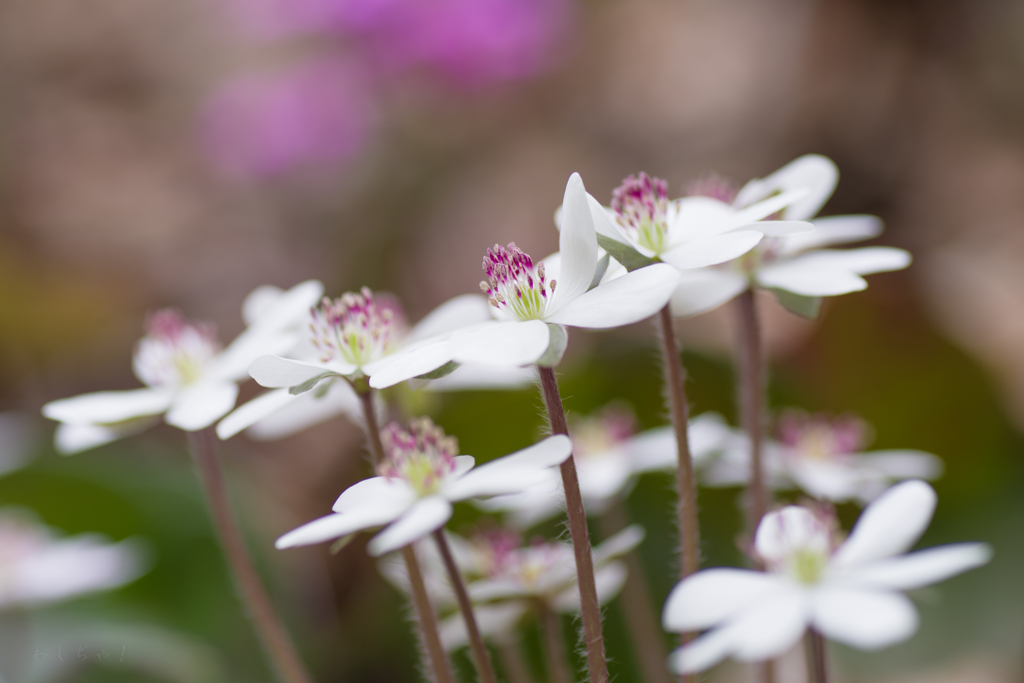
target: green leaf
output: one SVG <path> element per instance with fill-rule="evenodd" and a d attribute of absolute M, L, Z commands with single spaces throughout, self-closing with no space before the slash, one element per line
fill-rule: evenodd
<path fill-rule="evenodd" d="M 793 293 L 786 290 L 775 288 L 769 289 L 774 295 L 779 303 L 789 311 L 803 318 L 811 320 L 816 320 L 819 316 L 822 304 L 822 298 L 805 296 Z"/>
<path fill-rule="evenodd" d="M 605 236 L 598 234 L 597 238 L 599 245 L 607 251 L 611 257 L 623 265 L 629 272 L 652 264 L 657 262 L 654 260 L 641 254 L 632 247 L 626 244 Z"/>

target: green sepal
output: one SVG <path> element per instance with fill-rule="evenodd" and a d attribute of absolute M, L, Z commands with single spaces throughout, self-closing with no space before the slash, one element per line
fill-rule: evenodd
<path fill-rule="evenodd" d="M 656 263 L 657 261 L 641 254 L 632 247 L 626 244 L 598 233 L 597 238 L 598 244 L 610 254 L 610 256 L 624 266 L 629 272 Z"/>
<path fill-rule="evenodd" d="M 298 395 L 307 392 L 317 385 L 320 381 L 328 377 L 339 376 L 338 373 L 329 371 L 313 377 L 298 385 L 293 386 L 289 388 L 289 393 L 293 395 Z"/>
<path fill-rule="evenodd" d="M 598 285 L 606 272 L 610 262 L 610 255 L 606 252 L 602 258 L 598 261 L 592 281 L 588 287 L 588 291 Z"/>
<path fill-rule="evenodd" d="M 568 339 L 568 333 L 565 327 L 557 324 L 547 323 L 549 329 L 550 337 L 549 346 L 541 358 L 535 364 L 546 367 L 555 367 L 561 360 L 566 348 Z"/>
<path fill-rule="evenodd" d="M 343 537 L 334 542 L 329 548 L 329 553 L 333 555 L 339 552 L 345 547 L 355 538 L 356 534 L 350 534 Z"/>
<path fill-rule="evenodd" d="M 822 305 L 822 297 L 814 297 L 801 295 L 785 290 L 777 288 L 771 288 L 770 290 L 781 305 L 792 313 L 809 320 L 816 320 L 819 316 Z"/>
<path fill-rule="evenodd" d="M 456 370 L 460 365 L 454 361 L 449 361 L 443 365 L 427 373 L 415 377 L 415 379 L 427 380 L 438 379 L 447 376 Z"/>

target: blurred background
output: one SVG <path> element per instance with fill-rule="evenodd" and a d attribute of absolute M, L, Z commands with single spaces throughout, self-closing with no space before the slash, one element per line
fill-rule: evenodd
<path fill-rule="evenodd" d="M 946 460 L 936 518 L 922 544 L 981 539 L 996 546 L 993 564 L 918 595 L 924 624 L 912 641 L 873 655 L 834 648 L 838 681 L 1020 681 L 1024 664 L 1024 498 L 1024 296 L 1024 5 L 1008 0 L 429 0 L 5 0 L 0 18 L 0 409 L 25 415 L 18 437 L 0 433 L 0 449 L 25 451 L 33 461 L 0 479 L 0 505 L 32 509 L 40 520 L 67 533 L 99 532 L 114 540 L 139 537 L 147 544 L 152 569 L 119 591 L 3 618 L 3 628 L 32 627 L 29 640 L 8 639 L 6 657 L 32 655 L 32 667 L 57 655 L 57 645 L 113 653 L 63 668 L 68 681 L 267 681 L 272 676 L 236 604 L 179 431 L 163 427 L 72 458 L 53 452 L 52 426 L 36 416 L 43 402 L 84 392 L 137 387 L 129 360 L 147 310 L 168 305 L 215 323 L 224 342 L 241 330 L 240 301 L 255 286 L 320 278 L 332 296 L 365 285 L 397 294 L 413 321 L 454 294 L 476 290 L 484 248 L 513 241 L 537 258 L 558 248 L 551 217 L 573 170 L 605 202 L 622 177 L 641 170 L 668 179 L 671 196 L 709 170 L 742 184 L 810 151 L 831 156 L 841 169 L 840 184 L 823 214 L 876 213 L 887 223 L 882 243 L 910 249 L 916 262 L 905 272 L 872 276 L 869 290 L 828 301 L 818 324 L 803 321 L 764 301 L 774 405 L 860 414 L 875 426 L 876 447 L 921 448 Z M 417 681 L 416 658 L 402 597 L 380 578 L 358 541 L 332 557 L 324 546 L 277 553 L 271 543 L 279 534 L 326 512 L 339 491 L 366 474 L 359 429 L 339 419 L 278 442 L 258 443 L 239 437 L 223 445 L 235 500 L 266 578 L 319 682 Z M 611 334 L 575 334 L 562 368 L 567 410 L 585 414 L 616 398 L 630 402 L 644 427 L 664 424 L 653 326 L 645 324 Z M 534 390 L 414 399 L 483 460 L 532 443 L 542 427 L 541 404 Z M 734 418 L 730 307 L 681 323 L 694 411 L 715 410 Z M 672 584 L 671 478 L 646 477 L 630 499 L 631 513 L 650 533 L 641 550 L 659 601 Z M 738 562 L 736 491 L 702 492 L 706 566 Z M 609 605 L 606 633 L 616 681 L 641 680 L 617 605 Z M 744 680 L 744 671 L 724 666 L 715 680 Z M 453 521 L 456 530 L 478 514 L 467 508 Z"/>

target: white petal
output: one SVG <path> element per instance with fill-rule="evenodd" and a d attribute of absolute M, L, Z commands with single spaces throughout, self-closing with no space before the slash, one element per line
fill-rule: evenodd
<path fill-rule="evenodd" d="M 384 515 L 390 514 L 392 519 L 396 518 L 416 502 L 415 492 L 402 480 L 378 476 L 361 481 L 351 486 L 342 493 L 331 508 L 336 513 L 354 512 L 363 509 L 377 509 Z"/>
<path fill-rule="evenodd" d="M 287 437 L 342 414 L 351 422 L 361 426 L 363 422 L 362 405 L 358 397 L 347 381 L 339 380 L 330 381 L 326 394 L 322 395 L 317 390 L 306 392 L 294 397 L 294 400 L 256 422 L 246 432 L 247 436 L 256 440 L 269 441 Z M 286 388 L 279 391 L 287 392 Z"/>
<path fill-rule="evenodd" d="M 793 235 L 806 234 L 812 233 L 816 229 L 812 223 L 804 221 L 769 221 L 765 220 L 740 227 L 744 229 L 756 230 L 768 236 L 779 237 L 785 237 Z"/>
<path fill-rule="evenodd" d="M 281 549 L 315 544 L 349 535 L 356 532 L 380 526 L 391 522 L 395 517 L 392 512 L 381 508 L 359 508 L 349 512 L 331 514 L 317 519 L 291 531 L 277 539 L 274 547 Z"/>
<path fill-rule="evenodd" d="M 841 575 L 844 580 L 861 585 L 904 590 L 927 586 L 988 563 L 992 555 L 991 548 L 983 543 L 962 543 L 942 546 L 866 564 Z"/>
<path fill-rule="evenodd" d="M 857 459 L 860 465 L 871 468 L 889 477 L 898 479 L 911 478 L 934 480 L 941 476 L 944 469 L 944 462 L 935 455 L 925 452 L 907 449 L 874 451 L 860 455 Z"/>
<path fill-rule="evenodd" d="M 244 331 L 222 351 L 216 357 L 206 373 L 208 377 L 222 380 L 237 381 L 247 377 L 248 368 L 256 360 L 264 356 L 274 356 L 288 354 L 300 344 L 302 336 L 297 329 L 285 330 L 275 329 L 249 328 Z"/>
<path fill-rule="evenodd" d="M 665 306 L 675 290 L 679 281 L 678 270 L 666 264 L 655 264 L 630 272 L 623 276 L 601 284 L 570 302 L 554 313 L 545 318 L 548 322 L 578 327 L 599 329 L 623 326 L 648 318 Z"/>
<path fill-rule="evenodd" d="M 571 451 L 571 441 L 563 435 L 556 435 L 515 453 L 491 461 L 473 470 L 461 478 L 453 480 L 444 486 L 444 495 L 450 500 L 463 500 L 468 498 L 517 493 L 528 487 L 544 483 L 550 476 L 547 470 L 568 458 Z"/>
<path fill-rule="evenodd" d="M 243 301 L 242 310 L 242 316 L 243 320 L 247 326 L 251 325 L 257 321 L 263 313 L 271 309 L 279 297 L 283 295 L 283 290 L 279 287 L 272 285 L 263 285 L 254 289 L 247 295 Z"/>
<path fill-rule="evenodd" d="M 671 670 L 680 675 L 705 671 L 729 656 L 732 648 L 732 643 L 729 630 L 722 628 L 704 634 L 690 642 L 683 647 L 672 651 L 667 664 Z"/>
<path fill-rule="evenodd" d="M 172 405 L 164 417 L 165 421 L 171 425 L 187 431 L 196 431 L 208 427 L 225 415 L 234 407 L 238 392 L 238 386 L 232 382 L 215 382 L 209 381 L 189 386 L 175 396 Z"/>
<path fill-rule="evenodd" d="M 599 567 L 613 559 L 622 556 L 636 548 L 645 539 L 645 530 L 640 524 L 633 524 L 604 540 L 593 549 L 593 561 L 595 566 Z"/>
<path fill-rule="evenodd" d="M 827 531 L 813 513 L 804 507 L 790 505 L 776 511 L 770 512 L 763 517 L 755 533 L 755 547 L 760 557 L 770 562 L 782 560 L 791 555 L 794 550 L 818 547 L 821 551 L 827 553 L 829 540 Z"/>
<path fill-rule="evenodd" d="M 586 191 L 583 182 L 578 173 L 573 173 L 568 180 L 563 200 L 562 225 L 560 232 L 560 250 L 562 261 L 561 272 L 557 281 L 557 288 L 549 305 L 551 311 L 556 311 L 588 290 L 593 279 L 597 263 L 597 240 Z"/>
<path fill-rule="evenodd" d="M 860 649 L 873 650 L 905 640 L 915 632 L 918 624 L 917 612 L 910 600 L 898 593 L 863 589 L 854 589 L 824 586 L 814 595 L 812 623 L 825 637 Z"/>
<path fill-rule="evenodd" d="M 630 244 L 624 238 L 620 228 L 611 210 L 603 205 L 591 195 L 588 192 L 587 196 L 588 204 L 591 210 L 591 214 L 595 231 L 599 235 L 606 237 L 625 244 Z"/>
<path fill-rule="evenodd" d="M 564 493 L 561 480 L 557 470 L 551 469 L 543 481 L 513 494 L 502 495 L 486 499 L 472 501 L 476 507 L 489 512 L 508 512 L 508 521 L 515 527 L 524 529 L 532 527 L 564 510 Z"/>
<path fill-rule="evenodd" d="M 450 362 L 453 356 L 453 349 L 448 338 L 437 341 L 425 341 L 369 364 L 362 369 L 370 378 L 370 384 L 372 388 L 383 389 L 433 371 Z"/>
<path fill-rule="evenodd" d="M 898 270 L 905 268 L 911 263 L 911 255 L 907 251 L 892 247 L 879 246 L 854 249 L 834 250 L 820 250 L 808 253 L 798 258 L 803 264 L 812 264 L 817 268 L 845 270 L 861 275 Z"/>
<path fill-rule="evenodd" d="M 527 603 L 519 601 L 505 603 L 482 605 L 474 605 L 473 609 L 479 631 L 484 638 L 497 638 L 513 632 L 517 624 L 529 609 Z M 449 651 L 468 645 L 468 636 L 464 618 L 458 613 L 440 622 L 439 633 L 443 647 Z"/>
<path fill-rule="evenodd" d="M 622 589 L 628 574 L 628 570 L 623 562 L 612 562 L 595 570 L 595 581 L 599 604 L 604 604 L 613 599 Z M 563 613 L 576 613 L 580 611 L 580 597 L 578 585 L 574 584 L 557 595 L 552 601 L 552 607 L 557 611 Z"/>
<path fill-rule="evenodd" d="M 706 269 L 681 271 L 679 283 L 671 298 L 672 314 L 677 317 L 687 317 L 697 315 L 714 309 L 734 298 L 748 287 L 747 279 L 738 273 L 725 269 L 710 268 Z"/>
<path fill-rule="evenodd" d="M 704 238 L 685 242 L 659 255 L 663 261 L 677 268 L 685 270 L 721 264 L 742 256 L 758 245 L 763 237 L 763 233 L 756 229 L 739 230 Z"/>
<path fill-rule="evenodd" d="M 62 600 L 93 591 L 113 588 L 135 579 L 146 570 L 145 548 L 139 543 L 130 539 L 117 544 L 108 543 L 96 534 L 86 534 L 54 541 L 32 553 L 6 570 L 4 598 L 14 603 L 35 604 Z"/>
<path fill-rule="evenodd" d="M 936 503 L 936 495 L 932 487 L 918 479 L 894 485 L 868 506 L 857 520 L 848 539 L 840 546 L 830 563 L 837 567 L 844 567 L 889 557 L 904 552 L 913 546 L 927 527 L 933 515 Z"/>
<path fill-rule="evenodd" d="M 537 372 L 533 367 L 515 368 L 503 368 L 480 366 L 461 366 L 451 374 L 436 380 L 431 380 L 424 388 L 431 391 L 446 391 L 513 390 L 527 387 L 537 382 Z"/>
<path fill-rule="evenodd" d="M 488 578 L 475 581 L 467 586 L 467 591 L 474 602 L 482 602 L 522 597 L 530 594 L 520 581 L 508 578 L 496 577 L 498 578 Z"/>
<path fill-rule="evenodd" d="M 228 439 L 254 424 L 258 421 L 276 412 L 290 403 L 304 396 L 291 394 L 288 389 L 282 388 L 267 392 L 240 406 L 218 423 L 216 431 L 220 439 Z"/>
<path fill-rule="evenodd" d="M 812 222 L 815 228 L 812 232 L 789 236 L 782 240 L 781 253 L 787 255 L 831 245 L 867 240 L 879 236 L 884 228 L 882 222 L 878 217 L 869 215 L 843 215 L 814 219 Z"/>
<path fill-rule="evenodd" d="M 316 280 L 309 280 L 298 284 L 286 291 L 272 286 L 258 287 L 249 294 L 243 303 L 242 315 L 247 325 L 254 328 L 273 329 L 281 329 L 299 324 L 308 318 L 310 309 L 318 303 L 324 292 L 323 284 Z"/>
<path fill-rule="evenodd" d="M 462 477 L 471 470 L 472 470 L 475 464 L 475 458 L 472 456 L 464 455 L 454 456 L 455 467 L 451 475 L 453 477 L 458 478 Z"/>
<path fill-rule="evenodd" d="M 666 426 L 645 431 L 631 438 L 626 444 L 632 471 L 638 473 L 660 470 L 670 470 L 676 468 L 678 463 L 678 455 L 675 434 L 672 426 Z"/>
<path fill-rule="evenodd" d="M 432 310 L 412 328 L 406 342 L 411 343 L 448 333 L 464 327 L 491 320 L 490 306 L 485 296 L 478 294 L 464 294 L 451 299 Z"/>
<path fill-rule="evenodd" d="M 756 276 L 758 283 L 764 288 L 777 288 L 805 296 L 834 296 L 867 289 L 866 280 L 849 270 L 830 267 L 814 260 L 808 260 L 812 253 L 786 261 L 780 261 L 761 267 Z"/>
<path fill-rule="evenodd" d="M 681 582 L 671 591 L 664 607 L 662 619 L 665 630 L 673 632 L 689 631 L 703 629 L 721 624 L 751 605 L 784 590 L 784 585 L 778 577 L 772 574 L 741 569 L 719 568 L 699 571 Z"/>
<path fill-rule="evenodd" d="M 771 196 L 755 204 L 746 207 L 737 211 L 734 219 L 736 226 L 742 226 L 765 219 L 783 210 L 797 201 L 807 196 L 809 191 L 805 188 L 798 188 Z M 793 220 L 792 216 L 786 217 Z"/>
<path fill-rule="evenodd" d="M 763 661 L 777 657 L 792 647 L 804 633 L 810 615 L 806 597 L 802 591 L 794 587 L 763 600 L 740 614 L 728 627 L 733 644 L 733 655 L 740 661 Z"/>
<path fill-rule="evenodd" d="M 259 385 L 269 388 L 281 388 L 301 385 L 315 378 L 350 374 L 356 371 L 355 366 L 334 362 L 329 364 L 323 363 L 313 363 L 268 355 L 257 358 L 248 366 L 249 373 Z"/>
<path fill-rule="evenodd" d="M 742 206 L 777 192 L 803 188 L 808 193 L 800 199 L 789 203 L 784 215 L 787 219 L 804 220 L 815 216 L 832 194 L 838 181 L 838 169 L 832 161 L 824 156 L 812 154 L 800 157 L 766 177 L 749 182 L 739 193 L 736 202 Z"/>
<path fill-rule="evenodd" d="M 688 439 L 692 458 L 696 462 L 701 462 L 717 451 L 725 447 L 731 436 L 731 431 L 724 419 L 720 414 L 713 412 L 704 412 L 690 420 L 688 427 Z"/>
<path fill-rule="evenodd" d="M 721 234 L 737 227 L 741 223 L 737 222 L 736 211 L 729 205 L 713 198 L 701 196 L 690 196 L 674 201 L 674 215 L 669 214 L 668 235 L 668 243 L 673 246 L 689 241 L 702 239 Z"/>
<path fill-rule="evenodd" d="M 137 433 L 153 425 L 156 420 L 155 416 L 134 420 L 114 426 L 83 424 L 82 425 L 62 423 L 57 426 L 54 437 L 55 447 L 61 454 L 69 455 L 85 451 Z"/>
<path fill-rule="evenodd" d="M 400 518 L 374 537 L 368 544 L 367 549 L 370 555 L 377 557 L 404 547 L 440 528 L 452 517 L 452 507 L 449 501 L 439 496 L 432 496 L 418 501 Z"/>
<path fill-rule="evenodd" d="M 70 424 L 113 424 L 141 416 L 156 415 L 164 412 L 171 405 L 172 393 L 165 390 L 144 388 L 135 390 L 100 392 L 86 394 L 45 404 L 42 409 L 42 414 L 48 418 Z"/>
<path fill-rule="evenodd" d="M 488 323 L 456 333 L 451 340 L 452 358 L 458 363 L 477 364 L 505 367 L 512 367 L 529 365 L 541 358 L 549 345 L 550 335 L 547 324 L 539 319 L 527 321 L 501 322 Z"/>

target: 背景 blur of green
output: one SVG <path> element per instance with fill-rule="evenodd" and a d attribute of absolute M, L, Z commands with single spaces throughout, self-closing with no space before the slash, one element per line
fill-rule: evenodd
<path fill-rule="evenodd" d="M 874 681 L 981 660 L 1005 680 L 1019 680 L 1024 628 L 1024 557 L 1018 537 L 1024 518 L 1021 422 L 1006 388 L 1020 384 L 1010 358 L 987 357 L 985 341 L 1013 338 L 1015 312 L 972 299 L 981 316 L 970 355 L 953 341 L 942 291 L 935 287 L 933 252 L 966 244 L 1018 262 L 1024 101 L 1020 96 L 1022 15 L 1016 3 L 1002 1 L 933 3 L 854 0 L 594 3 L 581 11 L 570 59 L 547 77 L 487 94 L 397 98 L 364 158 L 338 173 L 250 184 L 215 177 L 194 148 L 192 118 L 212 80 L 233 69 L 278 58 L 239 49 L 237 38 L 203 28 L 213 21 L 206 3 L 91 3 L 87 22 L 76 0 L 21 0 L 2 9 L 22 32 L 0 48 L 0 327 L 0 408 L 35 412 L 48 400 L 87 391 L 133 387 L 129 357 L 146 309 L 172 305 L 217 322 L 225 340 L 240 328 L 240 298 L 255 285 L 321 278 L 332 296 L 364 284 L 394 292 L 418 316 L 452 295 L 476 288 L 478 258 L 487 245 L 514 240 L 536 257 L 557 247 L 550 219 L 569 172 L 579 169 L 594 195 L 605 198 L 620 177 L 642 169 L 669 178 L 673 192 L 700 172 L 714 169 L 742 178 L 767 173 L 803 152 L 823 152 L 837 159 L 843 178 L 824 214 L 872 212 L 885 218 L 888 233 L 876 242 L 911 248 L 917 261 L 907 272 L 871 276 L 869 290 L 830 301 L 813 333 L 794 332 L 785 318 L 767 316 L 767 325 L 787 342 L 771 352 L 771 405 L 860 414 L 876 428 L 876 446 L 918 448 L 939 454 L 946 463 L 935 521 L 920 545 L 981 539 L 996 548 L 991 565 L 917 594 L 922 627 L 910 642 L 873 654 L 833 649 L 843 680 Z M 58 530 L 146 540 L 151 570 L 124 588 L 32 612 L 0 616 L 0 663 L 18 659 L 39 672 L 61 657 L 87 660 L 62 674 L 75 682 L 163 681 L 247 683 L 272 678 L 234 597 L 180 433 L 165 427 L 74 457 L 60 457 L 48 446 L 51 426 L 41 422 L 37 459 L 27 468 L 0 479 L 0 505 L 26 507 Z M 274 537 L 326 511 L 340 491 L 367 473 L 360 434 L 340 419 L 274 445 L 234 439 L 223 446 L 239 515 L 279 607 L 320 683 L 388 683 L 417 680 L 415 647 L 402 597 L 381 579 L 359 540 L 330 557 L 325 546 L 276 552 Z M 583 415 L 614 399 L 630 404 L 644 427 L 664 424 L 654 332 L 646 322 L 625 333 L 575 334 L 561 372 L 566 408 Z M 536 391 L 392 397 L 431 414 L 483 461 L 532 443 L 544 428 Z M 630 512 L 649 534 L 640 551 L 659 602 L 675 577 L 671 478 L 655 474 L 640 480 L 629 500 Z M 725 347 L 694 343 L 685 354 L 694 413 L 712 409 L 734 419 L 731 365 Z M 701 490 L 704 566 L 743 563 L 736 546 L 741 523 L 736 490 Z M 606 609 L 608 649 L 615 681 L 640 681 L 618 605 Z M 456 531 L 474 522 L 479 512 L 464 504 L 451 524 Z M 701 318 L 679 324 L 683 338 L 707 325 Z M 846 505 L 839 510 L 848 529 L 857 511 Z M 10 638 L 28 619 L 32 638 Z M 1015 289 L 993 269 L 996 289 Z M 536 632 L 524 634 L 536 662 Z"/>

